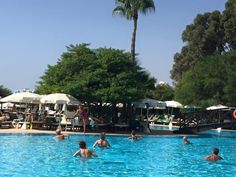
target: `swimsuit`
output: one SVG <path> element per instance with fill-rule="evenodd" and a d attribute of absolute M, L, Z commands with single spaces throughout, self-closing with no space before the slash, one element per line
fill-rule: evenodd
<path fill-rule="evenodd" d="M 87 112 L 83 111 L 82 112 L 80 115 L 81 118 L 84 119 L 88 119 L 89 116 Z"/>
<path fill-rule="evenodd" d="M 106 140 L 101 140 L 101 138 L 98 142 L 98 146 L 101 147 L 107 147 L 107 145 Z"/>

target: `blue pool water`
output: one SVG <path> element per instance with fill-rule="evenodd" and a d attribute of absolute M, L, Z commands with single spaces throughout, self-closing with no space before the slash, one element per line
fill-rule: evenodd
<path fill-rule="evenodd" d="M 182 142 L 182 137 L 176 136 L 143 136 L 139 141 L 130 141 L 124 136 L 106 136 L 113 148 L 103 150 L 98 148 L 94 149 L 98 157 L 89 159 L 84 161 L 79 158 L 73 158 L 72 155 L 78 148 L 78 140 L 85 140 L 90 149 L 98 136 L 94 135 L 74 135 L 70 136 L 69 140 L 57 140 L 53 139 L 53 135 L 33 135 L 27 134 L 13 135 L 15 134 L 0 135 L 0 176 L 3 177 L 90 177 L 129 177 L 133 176 L 138 177 L 186 177 L 193 176 L 228 177 L 236 176 L 236 133 L 208 133 L 200 136 L 188 137 L 193 144 L 185 145 Z M 212 147 L 219 147 L 220 153 L 224 160 L 213 163 L 203 160 L 203 157 L 211 153 Z"/>

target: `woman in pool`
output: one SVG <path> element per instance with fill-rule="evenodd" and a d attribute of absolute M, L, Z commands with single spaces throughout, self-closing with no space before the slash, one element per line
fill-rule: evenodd
<path fill-rule="evenodd" d="M 138 138 L 135 131 L 133 130 L 132 129 L 131 136 L 130 135 L 129 139 L 135 140 L 139 139 Z"/>
<path fill-rule="evenodd" d="M 184 144 L 190 144 L 190 141 L 189 141 L 187 136 L 184 136 L 183 139 Z"/>
<path fill-rule="evenodd" d="M 95 142 L 93 146 L 94 147 L 98 146 L 97 145 L 102 148 L 107 147 L 105 148 L 111 147 L 109 143 L 105 138 L 105 134 L 103 131 L 100 135 L 100 139 Z"/>
<path fill-rule="evenodd" d="M 82 157 L 86 159 L 92 157 L 92 156 L 97 157 L 97 155 L 92 151 L 86 147 L 86 143 L 84 141 L 80 141 L 79 144 L 80 148 L 73 156 L 73 157 L 77 157 L 78 156 Z"/>

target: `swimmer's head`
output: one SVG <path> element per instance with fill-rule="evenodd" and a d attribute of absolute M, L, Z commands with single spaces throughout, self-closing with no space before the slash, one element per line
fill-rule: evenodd
<path fill-rule="evenodd" d="M 183 140 L 187 140 L 188 138 L 189 137 L 185 136 L 184 135 Z"/>
<path fill-rule="evenodd" d="M 218 155 L 219 151 L 219 149 L 217 148 L 213 148 L 212 152 L 214 153 L 212 154 Z"/>
<path fill-rule="evenodd" d="M 61 130 L 59 129 L 57 129 L 56 132 L 57 135 L 60 135 L 61 134 Z"/>
<path fill-rule="evenodd" d="M 136 132 L 133 130 L 132 129 L 131 135 L 136 135 Z"/>
<path fill-rule="evenodd" d="M 105 140 L 105 132 L 102 132 L 100 135 L 100 139 Z"/>
<path fill-rule="evenodd" d="M 84 141 L 80 141 L 79 144 L 80 148 L 85 149 L 86 147 L 86 143 Z"/>

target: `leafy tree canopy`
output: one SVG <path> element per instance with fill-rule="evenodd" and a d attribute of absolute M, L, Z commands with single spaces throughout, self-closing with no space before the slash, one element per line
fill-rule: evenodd
<path fill-rule="evenodd" d="M 138 14 L 140 13 L 142 14 L 146 14 L 149 12 L 155 11 L 155 5 L 153 0 L 116 0 L 116 4 L 117 4 L 116 8 L 113 10 L 113 14 L 115 14 L 117 13 L 122 16 L 126 17 L 126 19 L 131 20 L 138 18 Z"/>
<path fill-rule="evenodd" d="M 131 57 L 133 62 L 135 62 L 135 58 L 136 52 L 135 53 L 136 39 L 136 35 L 138 18 L 139 14 L 144 14 L 145 16 L 148 12 L 155 11 L 155 5 L 153 0 L 116 0 L 116 5 L 117 5 L 113 11 L 113 15 L 116 14 L 118 14 L 124 17 L 129 20 L 133 20 L 133 24 L 134 26 L 132 34 L 131 43 Z"/>
<path fill-rule="evenodd" d="M 7 96 L 11 94 L 13 93 L 7 88 L 6 88 L 2 85 L 0 85 L 0 98 L 6 97 Z"/>
<path fill-rule="evenodd" d="M 182 38 L 186 45 L 182 48 L 181 53 L 176 53 L 174 57 L 174 62 L 173 67 L 171 71 L 171 78 L 176 82 L 181 80 L 183 73 L 187 71 L 192 69 L 199 60 L 203 57 L 217 53 L 221 53 L 225 51 L 225 43 L 223 42 L 224 34 L 224 30 L 221 24 L 221 14 L 218 10 L 211 13 L 206 13 L 202 15 L 199 14 L 194 20 L 194 24 L 188 25 L 182 35 Z"/>
<path fill-rule="evenodd" d="M 148 93 L 147 92 L 147 97 L 150 98 L 162 101 L 173 100 L 174 96 L 174 90 L 170 85 L 166 84 L 159 84 L 154 88 L 156 89 L 152 91 Z"/>
<path fill-rule="evenodd" d="M 235 50 L 236 48 L 236 9 L 236 0 L 228 0 L 226 3 L 224 13 L 223 11 L 222 23 L 225 31 L 225 35 L 224 38 L 226 42 L 229 46 L 229 49 L 232 50 L 232 49 Z"/>
<path fill-rule="evenodd" d="M 174 56 L 174 63 L 171 72 L 171 77 L 175 83 L 181 80 L 183 73 L 194 68 L 195 64 L 199 61 L 206 56 L 217 54 L 222 54 L 226 52 L 231 51 L 236 49 L 236 0 L 228 0 L 225 5 L 225 9 L 222 14 L 219 11 L 209 12 L 202 14 L 197 15 L 194 20 L 193 24 L 187 25 L 182 35 L 182 39 L 185 44 L 182 49 L 180 53 L 176 53 Z"/>
<path fill-rule="evenodd" d="M 235 93 L 236 85 L 236 69 L 235 71 L 236 63 L 236 51 L 232 51 L 223 55 L 219 55 L 209 56 L 202 59 L 202 61 L 197 63 L 193 70 L 189 70 L 188 72 L 184 73 L 183 78 L 177 85 L 175 91 L 175 99 L 187 105 L 191 105 L 191 104 L 199 106 L 205 107 L 213 105 L 222 104 L 229 106 L 236 106 L 236 91 Z"/>
<path fill-rule="evenodd" d="M 62 92 L 70 94 L 85 102 L 124 102 L 128 103 L 137 99 L 143 98 L 147 90 L 154 88 L 155 80 L 145 70 L 135 63 L 130 60 L 130 53 L 115 49 L 109 48 L 90 49 L 88 44 L 82 44 L 78 45 L 71 45 L 67 47 L 67 51 L 62 54 L 56 65 L 52 66 L 48 66 L 48 68 L 42 77 L 36 89 L 38 93 L 45 94 L 56 92 Z"/>

